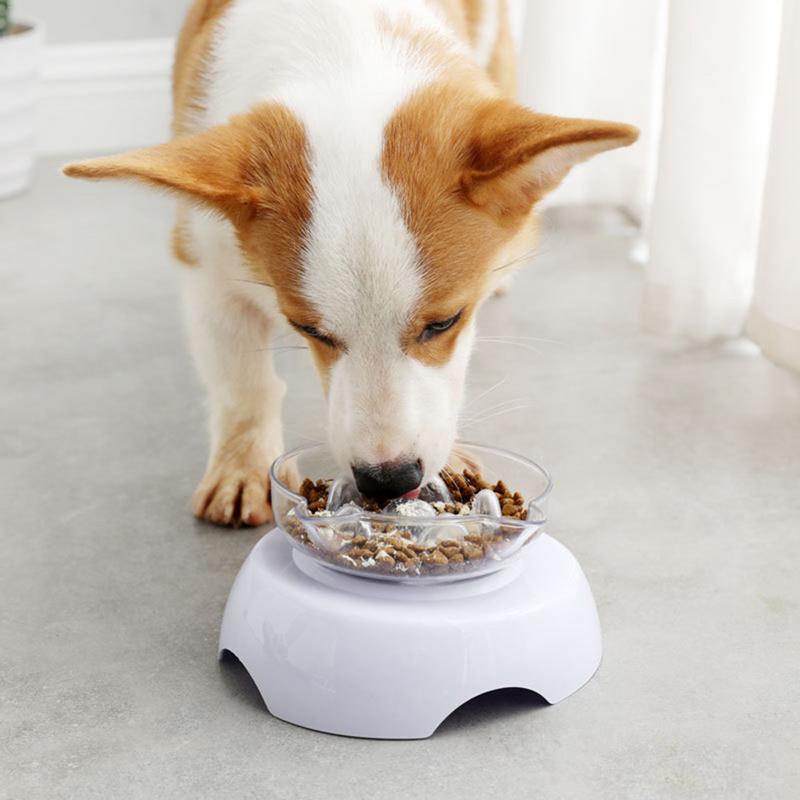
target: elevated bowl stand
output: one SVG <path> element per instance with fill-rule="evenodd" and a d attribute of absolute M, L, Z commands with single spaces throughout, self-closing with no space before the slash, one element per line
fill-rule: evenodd
<path fill-rule="evenodd" d="M 272 715 L 305 728 L 343 735 L 381 739 L 413 739 L 429 737 L 449 714 L 471 698 L 499 688 L 515 687 L 533 690 L 553 705 L 581 688 L 596 673 L 602 654 L 601 632 L 594 599 L 586 579 L 575 557 L 555 539 L 543 533 L 526 547 L 512 564 L 493 574 L 457 582 L 426 585 L 399 584 L 350 576 L 329 569 L 295 549 L 277 530 L 265 535 L 248 555 L 233 585 L 224 614 L 218 654 L 233 653 L 248 671 Z"/>

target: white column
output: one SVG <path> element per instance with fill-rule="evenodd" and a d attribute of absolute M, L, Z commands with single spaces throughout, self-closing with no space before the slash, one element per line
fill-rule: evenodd
<path fill-rule="evenodd" d="M 762 191 L 766 164 L 780 17 L 780 0 L 671 0 L 669 9 L 663 117 L 656 184 L 649 227 L 649 254 L 643 312 L 645 327 L 652 331 L 704 339 L 740 334 L 752 294 Z"/>
<path fill-rule="evenodd" d="M 800 0 L 784 0 L 782 35 L 768 169 L 763 201 L 761 231 L 754 299 L 747 325 L 748 332 L 767 356 L 778 362 L 800 370 L 800 218 L 798 214 L 798 190 L 800 183 L 800 48 Z"/>

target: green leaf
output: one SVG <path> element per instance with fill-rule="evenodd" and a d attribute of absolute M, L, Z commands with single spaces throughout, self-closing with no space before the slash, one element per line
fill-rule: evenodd
<path fill-rule="evenodd" d="M 10 17 L 10 0 L 0 0 L 0 36 L 7 34 L 10 30 L 11 26 Z"/>

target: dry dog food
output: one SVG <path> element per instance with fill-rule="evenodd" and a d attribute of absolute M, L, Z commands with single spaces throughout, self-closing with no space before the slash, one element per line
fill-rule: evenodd
<path fill-rule="evenodd" d="M 491 484 L 474 470 L 466 469 L 461 472 L 443 471 L 439 478 L 421 489 L 419 498 L 408 500 L 398 499 L 383 507 L 376 501 L 361 497 L 331 480 L 303 480 L 300 490 L 312 515 L 320 518 L 322 532 L 308 530 L 297 517 L 287 518 L 285 526 L 289 533 L 323 558 L 350 570 L 407 576 L 441 575 L 479 570 L 489 559 L 502 559 L 504 551 L 515 546 L 520 535 L 531 533 L 531 528 L 519 524 L 526 519 L 526 502 L 519 492 L 511 492 L 501 480 Z M 381 518 L 370 521 L 364 532 L 350 531 L 345 536 L 325 535 L 325 524 L 350 510 L 382 514 Z M 414 517 L 430 518 L 438 515 L 446 525 L 414 524 Z M 486 515 L 481 521 L 457 519 L 470 515 Z M 387 515 L 396 517 L 389 522 Z"/>

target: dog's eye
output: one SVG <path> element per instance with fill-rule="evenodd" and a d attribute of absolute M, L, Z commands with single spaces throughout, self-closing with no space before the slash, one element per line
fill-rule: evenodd
<path fill-rule="evenodd" d="M 423 330 L 419 338 L 420 342 L 425 342 L 453 327 L 460 319 L 463 313 L 463 308 L 451 317 L 445 320 L 429 323 Z"/>
<path fill-rule="evenodd" d="M 334 348 L 338 346 L 336 341 L 331 337 L 321 332 L 314 325 L 305 325 L 294 322 L 291 322 L 292 326 L 296 328 L 299 331 L 325 344 L 330 347 Z"/>

